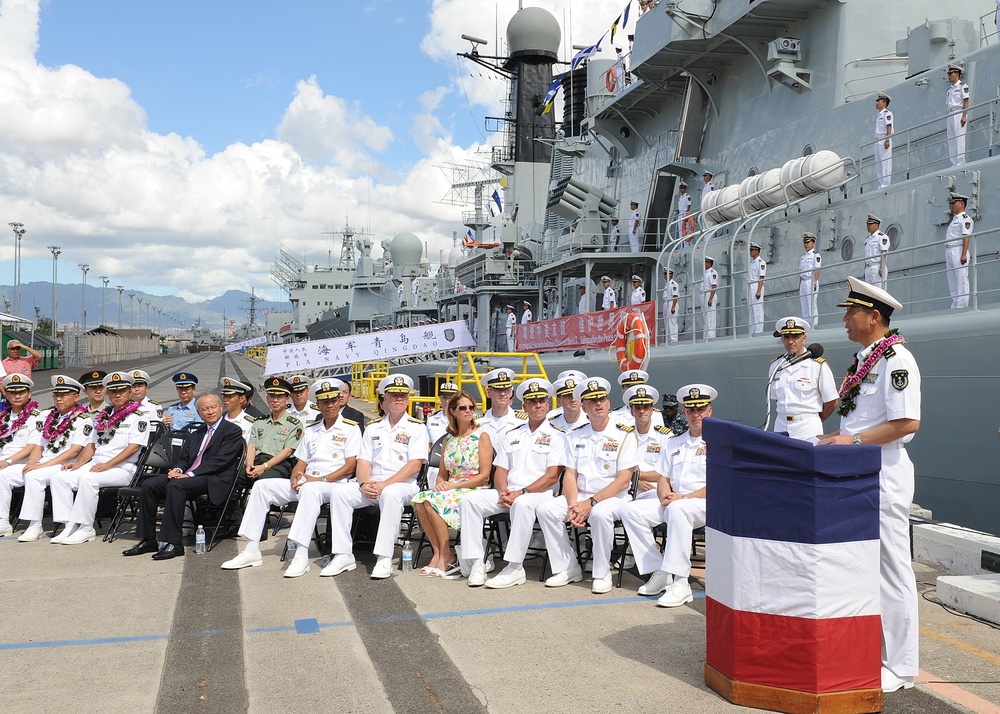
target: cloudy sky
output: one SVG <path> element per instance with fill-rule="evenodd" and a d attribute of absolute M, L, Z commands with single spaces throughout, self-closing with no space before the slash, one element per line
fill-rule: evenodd
<path fill-rule="evenodd" d="M 332 238 L 323 232 L 341 229 L 345 220 L 372 233 L 375 245 L 401 231 L 412 231 L 428 244 L 432 263 L 451 244 L 453 231 L 463 234 L 459 207 L 443 204 L 452 176 L 441 167 L 455 163 L 484 165 L 484 116 L 501 114 L 506 87 L 499 77 L 455 56 L 469 47 L 461 33 L 490 39 L 482 54 L 494 53 L 518 0 L 252 0 L 208 2 L 192 0 L 0 0 L 0 227 L 0 283 L 13 284 L 13 234 L 5 224 L 17 220 L 28 228 L 22 244 L 22 282 L 51 279 L 52 261 L 47 245 L 60 245 L 59 283 L 81 283 L 80 262 L 91 265 L 89 282 L 102 273 L 128 288 L 201 299 L 252 287 L 270 299 L 283 298 L 268 276 L 280 242 L 315 262 L 325 262 Z M 572 56 L 571 44 L 590 44 L 602 35 L 625 5 L 625 0 L 536 0 L 527 2 L 550 10 L 564 28 L 562 60 Z"/>

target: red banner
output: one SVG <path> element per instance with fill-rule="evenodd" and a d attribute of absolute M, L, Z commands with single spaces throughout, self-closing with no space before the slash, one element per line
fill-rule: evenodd
<path fill-rule="evenodd" d="M 653 301 L 631 306 L 586 313 L 563 318 L 550 319 L 516 326 L 516 350 L 522 352 L 539 352 L 599 348 L 609 348 L 615 339 L 618 325 L 628 311 L 641 311 L 650 330 L 651 342 L 655 341 L 657 304 Z"/>

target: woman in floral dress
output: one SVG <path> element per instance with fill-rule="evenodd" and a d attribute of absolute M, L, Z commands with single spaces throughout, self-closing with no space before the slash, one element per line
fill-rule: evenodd
<path fill-rule="evenodd" d="M 452 397 L 447 407 L 448 428 L 443 445 L 441 465 L 436 483 L 431 490 L 420 492 L 411 500 L 422 529 L 431 544 L 433 556 L 429 564 L 420 572 L 424 574 L 452 579 L 460 578 L 460 572 L 450 539 L 449 528 L 456 529 L 460 528 L 459 503 L 464 494 L 485 484 L 490 476 L 493 452 L 489 434 L 479 427 L 474 418 L 475 402 L 469 394 L 461 392 Z"/>

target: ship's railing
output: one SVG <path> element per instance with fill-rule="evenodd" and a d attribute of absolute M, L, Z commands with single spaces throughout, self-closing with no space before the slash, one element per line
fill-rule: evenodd
<path fill-rule="evenodd" d="M 379 382 L 389 374 L 390 365 L 388 361 L 377 361 L 373 362 L 360 362 L 351 364 L 352 396 L 370 403 L 377 402 L 377 387 Z"/>
<path fill-rule="evenodd" d="M 996 10 L 987 13 L 979 17 L 980 23 L 980 38 L 981 42 L 984 46 L 989 45 L 990 38 L 995 39 L 999 36 L 997 19 L 1000 18 L 1000 7 Z"/>
<path fill-rule="evenodd" d="M 449 378 L 453 376 L 459 390 L 474 396 L 479 394 L 479 406 L 484 413 L 488 407 L 486 391 L 481 382 L 481 378 L 488 372 L 500 366 L 510 369 L 513 374 L 512 382 L 515 386 L 530 378 L 548 379 L 539 354 L 532 352 L 463 352 L 458 357 L 457 371 L 453 374 L 448 373 Z M 496 359 L 504 360 L 502 365 L 493 364 Z M 509 367 L 510 362 L 520 367 Z"/>
<path fill-rule="evenodd" d="M 946 119 L 952 113 L 945 113 L 935 118 L 904 129 L 894 129 L 891 139 L 892 153 L 892 170 L 890 178 L 906 180 L 951 167 L 946 126 Z M 973 158 L 992 156 L 1000 143 L 997 138 L 1000 128 L 1000 97 L 968 106 L 965 156 Z M 861 191 L 878 188 L 874 147 L 877 140 L 874 136 L 859 146 L 859 164 L 862 175 Z"/>
<path fill-rule="evenodd" d="M 948 310 L 953 299 L 947 289 L 934 291 L 930 286 L 947 286 L 948 269 L 944 259 L 944 239 L 939 239 L 889 251 L 885 257 L 885 274 L 880 285 L 904 303 L 904 315 Z M 1000 304 L 1000 249 L 996 248 L 1000 231 L 999 227 L 976 232 L 970 240 L 968 259 L 969 293 L 969 311 Z M 750 284 L 748 267 L 734 268 L 732 264 L 721 265 L 717 262 L 714 266 L 721 275 L 715 298 L 719 299 L 717 338 L 744 339 L 749 336 L 752 316 L 747 294 Z M 775 321 L 786 315 L 802 315 L 799 291 L 800 270 L 767 273 L 764 285 L 764 312 L 763 335 L 771 335 Z M 828 308 L 819 312 L 819 326 L 828 326 L 842 319 L 843 309 L 830 309 L 846 296 L 846 275 L 864 276 L 865 264 L 870 258 L 862 256 L 822 266 L 817 303 Z M 703 272 L 692 269 L 692 275 L 701 274 L 700 279 L 689 279 L 683 286 L 679 300 L 679 345 L 704 340 L 704 316 L 702 305 Z M 661 329 L 660 343 L 666 342 L 664 313 L 660 321 Z M 662 286 L 656 298 L 663 308 Z M 863 254 L 863 240 L 859 246 Z"/>
<path fill-rule="evenodd" d="M 866 69 L 872 65 L 883 64 L 902 64 L 902 67 L 875 74 L 870 73 L 856 77 L 845 78 L 844 84 L 845 100 L 849 102 L 863 96 L 871 95 L 882 87 L 895 84 L 905 78 L 909 57 L 892 55 L 877 56 L 852 60 L 844 64 L 844 73 L 845 77 L 849 74 L 852 69 L 857 70 L 863 67 Z M 855 90 L 854 85 L 863 85 Z"/>

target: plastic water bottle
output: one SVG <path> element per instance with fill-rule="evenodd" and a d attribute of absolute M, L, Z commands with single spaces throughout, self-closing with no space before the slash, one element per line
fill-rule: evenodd
<path fill-rule="evenodd" d="M 413 568 L 413 552 L 411 544 L 409 540 L 404 542 L 402 550 L 402 572 L 405 573 L 412 572 Z"/>
<path fill-rule="evenodd" d="M 195 554 L 201 555 L 206 553 L 206 533 L 203 526 L 199 524 L 195 536 Z"/>
<path fill-rule="evenodd" d="M 286 539 L 286 557 L 294 557 L 296 552 L 297 544 L 296 542 L 290 539 Z"/>

